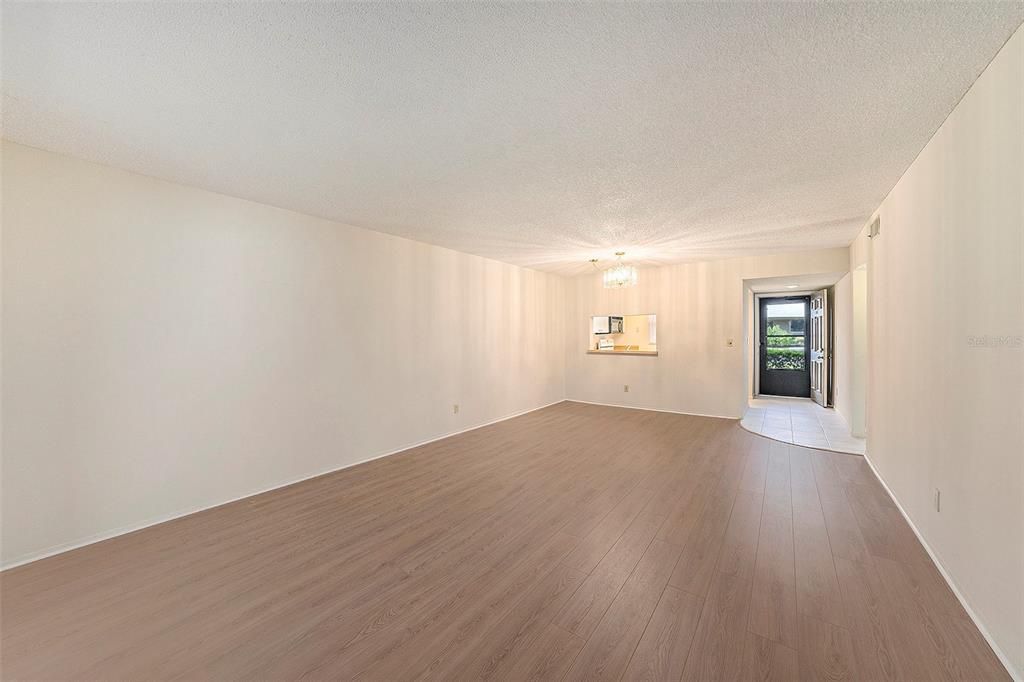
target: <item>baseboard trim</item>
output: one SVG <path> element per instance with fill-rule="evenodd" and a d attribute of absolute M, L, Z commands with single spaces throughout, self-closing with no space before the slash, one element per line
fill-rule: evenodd
<path fill-rule="evenodd" d="M 566 398 L 564 402 L 572 402 L 584 404 L 640 410 L 692 416 L 706 417 L 719 419 L 736 420 L 741 419 L 738 417 L 731 417 L 719 415 L 686 412 L 648 407 L 607 403 L 588 401 L 578 399 Z"/>
<path fill-rule="evenodd" d="M 868 455 L 863 456 L 876 478 L 881 484 L 921 543 L 944 579 L 967 613 L 1008 673 L 1017 682 L 1024 682 L 1024 672 L 1015 669 L 1009 659 L 997 644 L 992 636 L 970 605 L 927 541 L 917 527 L 893 492 L 884 480 Z"/>
<path fill-rule="evenodd" d="M 564 402 L 564 398 L 541 406 L 524 410 L 439 436 L 412 443 L 341 466 L 309 474 L 278 484 L 215 503 L 181 510 L 130 525 L 92 535 L 80 540 L 55 546 L 39 551 L 17 557 L 8 562 L 0 564 L 0 572 L 8 570 L 113 538 L 229 504 L 353 467 L 451 437 L 511 419 Z"/>

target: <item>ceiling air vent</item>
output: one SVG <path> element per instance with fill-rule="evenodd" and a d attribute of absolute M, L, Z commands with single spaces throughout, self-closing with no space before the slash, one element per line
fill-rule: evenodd
<path fill-rule="evenodd" d="M 869 238 L 873 238 L 879 235 L 880 231 L 880 218 L 876 217 L 871 223 L 869 229 Z"/>

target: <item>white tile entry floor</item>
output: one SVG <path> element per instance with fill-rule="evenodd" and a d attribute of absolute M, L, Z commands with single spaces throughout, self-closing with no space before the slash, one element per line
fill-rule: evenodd
<path fill-rule="evenodd" d="M 852 436 L 844 418 L 833 409 L 823 408 L 809 399 L 760 396 L 750 400 L 750 406 L 741 421 L 741 426 L 750 431 L 773 439 L 808 447 L 863 455 L 865 451 L 865 439 Z"/>

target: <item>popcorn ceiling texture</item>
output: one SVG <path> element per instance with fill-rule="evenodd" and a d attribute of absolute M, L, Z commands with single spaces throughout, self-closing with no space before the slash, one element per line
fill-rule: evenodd
<path fill-rule="evenodd" d="M 3 3 L 3 135 L 14 141 L 162 178 L 521 265 L 570 274 L 587 271 L 589 257 L 609 259 L 618 247 L 642 265 L 846 245 L 1024 16 L 1022 2 L 928 3 L 503 4 Z"/>

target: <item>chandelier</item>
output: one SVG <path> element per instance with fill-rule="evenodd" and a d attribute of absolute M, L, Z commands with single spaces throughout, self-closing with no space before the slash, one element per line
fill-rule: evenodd
<path fill-rule="evenodd" d="M 622 257 L 626 254 L 623 252 L 616 252 L 617 261 L 615 265 L 603 271 L 603 284 L 604 288 L 623 288 L 637 285 L 638 277 L 636 267 L 622 263 Z M 596 266 L 597 260 L 595 259 L 591 261 Z"/>

